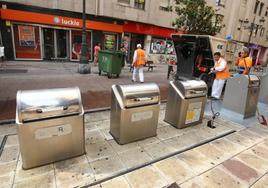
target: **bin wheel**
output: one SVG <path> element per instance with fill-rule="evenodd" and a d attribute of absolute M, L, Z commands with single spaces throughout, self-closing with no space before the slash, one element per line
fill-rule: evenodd
<path fill-rule="evenodd" d="M 101 71 L 99 71 L 99 75 L 101 75 Z"/>
<path fill-rule="evenodd" d="M 109 73 L 107 73 L 107 76 L 110 80 L 111 78 L 111 74 Z"/>
<path fill-rule="evenodd" d="M 118 75 L 117 73 L 116 78 L 119 78 L 119 74 Z"/>

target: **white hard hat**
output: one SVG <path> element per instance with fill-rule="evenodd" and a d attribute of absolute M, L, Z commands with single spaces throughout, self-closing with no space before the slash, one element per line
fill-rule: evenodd
<path fill-rule="evenodd" d="M 141 48 L 142 47 L 141 44 L 137 44 L 137 48 Z"/>

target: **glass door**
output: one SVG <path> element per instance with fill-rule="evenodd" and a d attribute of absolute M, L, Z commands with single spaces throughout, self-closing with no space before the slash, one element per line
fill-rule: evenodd
<path fill-rule="evenodd" d="M 57 44 L 56 53 L 56 58 L 63 59 L 67 59 L 68 57 L 68 52 L 67 48 L 68 44 L 68 31 L 66 30 L 55 30 L 56 34 L 56 46 Z"/>
<path fill-rule="evenodd" d="M 54 59 L 55 57 L 55 52 L 54 33 L 54 29 L 48 28 L 44 28 L 43 31 L 44 50 L 44 59 L 49 60 Z"/>

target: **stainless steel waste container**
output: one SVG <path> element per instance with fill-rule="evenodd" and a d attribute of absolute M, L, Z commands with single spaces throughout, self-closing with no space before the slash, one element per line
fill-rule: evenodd
<path fill-rule="evenodd" d="M 245 118 L 252 116 L 255 116 L 258 102 L 260 87 L 260 79 L 255 75 L 251 75 L 249 76 L 240 74 L 228 79 L 226 85 L 226 87 L 223 102 L 223 107 L 226 109 L 240 114 Z"/>
<path fill-rule="evenodd" d="M 124 144 L 154 136 L 156 136 L 156 133 L 158 121 L 160 106 L 160 93 L 159 88 L 156 84 L 152 83 L 146 84 L 124 85 L 112 85 L 112 93 L 110 125 L 110 132 L 111 134 L 119 144 Z"/>
<path fill-rule="evenodd" d="M 22 159 L 22 165 L 24 169 L 28 169 L 34 167 L 53 162 L 84 154 L 85 152 L 84 118 L 84 111 L 82 105 L 80 92 L 79 88 L 74 88 L 53 89 L 41 90 L 18 91 L 17 94 L 16 122 L 18 126 L 18 132 L 20 148 Z"/>
<path fill-rule="evenodd" d="M 268 104 L 268 74 L 266 71 L 266 73 L 260 76 L 261 82 L 260 87 L 259 102 L 266 104 Z"/>
<path fill-rule="evenodd" d="M 183 128 L 200 123 L 201 123 L 203 118 L 205 105 L 206 104 L 207 86 L 205 82 L 200 80 L 189 80 L 185 81 L 170 81 L 167 101 L 164 121 L 165 121 L 177 128 Z"/>

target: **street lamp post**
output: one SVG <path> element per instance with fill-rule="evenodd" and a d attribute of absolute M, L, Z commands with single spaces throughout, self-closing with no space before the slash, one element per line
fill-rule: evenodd
<path fill-rule="evenodd" d="M 262 17 L 259 21 L 260 24 L 256 24 L 255 22 L 256 18 L 256 15 L 255 15 L 252 22 L 250 24 L 248 19 L 244 20 L 239 20 L 239 23 L 240 21 L 242 27 L 245 29 L 250 31 L 249 36 L 247 43 L 248 48 L 249 46 L 253 32 L 253 31 L 257 29 L 261 29 L 263 25 L 263 24 L 265 21 L 266 20 Z"/>
<path fill-rule="evenodd" d="M 85 1 L 87 0 L 83 0 L 83 10 L 82 17 L 83 21 L 82 36 L 82 41 L 81 52 L 81 56 L 79 64 L 78 71 L 81 74 L 86 74 L 91 72 L 91 68 L 88 62 L 87 57 L 87 52 L 86 35 L 86 16 L 85 9 L 86 5 Z"/>

